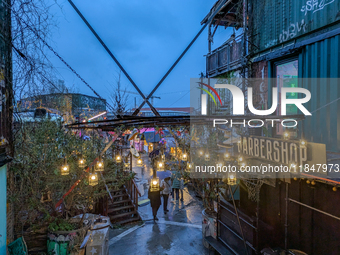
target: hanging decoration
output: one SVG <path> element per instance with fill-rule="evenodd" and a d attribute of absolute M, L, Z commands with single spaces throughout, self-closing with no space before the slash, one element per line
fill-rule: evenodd
<path fill-rule="evenodd" d="M 206 153 L 204 157 L 205 161 L 210 161 L 210 154 L 208 153 Z"/>

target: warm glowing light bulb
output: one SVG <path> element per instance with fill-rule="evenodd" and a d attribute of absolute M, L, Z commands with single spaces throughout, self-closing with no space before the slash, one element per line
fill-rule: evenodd
<path fill-rule="evenodd" d="M 95 180 L 96 178 L 93 174 L 91 178 L 93 180 Z"/>
<path fill-rule="evenodd" d="M 161 163 L 159 163 L 159 166 L 162 167 L 164 165 Z"/>
<path fill-rule="evenodd" d="M 67 170 L 67 166 L 65 166 L 64 168 L 65 172 Z"/>
<path fill-rule="evenodd" d="M 98 166 L 101 167 L 102 165 L 102 163 L 99 163 Z"/>
<path fill-rule="evenodd" d="M 243 161 L 243 158 L 241 157 L 239 157 L 239 161 Z"/>
<path fill-rule="evenodd" d="M 202 155 L 203 155 L 203 151 L 200 151 L 199 154 Z"/>
<path fill-rule="evenodd" d="M 153 181 L 153 185 L 157 185 L 158 182 L 155 180 Z"/>
<path fill-rule="evenodd" d="M 182 156 L 185 158 L 188 156 L 185 154 Z"/>

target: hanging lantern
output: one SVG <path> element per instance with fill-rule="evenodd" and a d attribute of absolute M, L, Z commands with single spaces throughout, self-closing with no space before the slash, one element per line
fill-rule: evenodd
<path fill-rule="evenodd" d="M 243 162 L 240 162 L 240 166 L 243 170 L 247 165 L 248 164 L 244 161 L 241 161 Z"/>
<path fill-rule="evenodd" d="M 98 160 L 96 164 L 95 171 L 101 172 L 104 171 L 104 162 L 101 158 L 100 160 Z"/>
<path fill-rule="evenodd" d="M 69 165 L 67 164 L 66 157 L 63 166 L 62 164 L 61 171 L 61 175 L 69 175 Z"/>
<path fill-rule="evenodd" d="M 98 177 L 97 173 L 90 173 L 89 176 L 89 185 L 92 186 L 98 185 Z"/>
<path fill-rule="evenodd" d="M 200 150 L 198 153 L 199 157 L 202 157 L 204 154 L 203 150 Z"/>
<path fill-rule="evenodd" d="M 225 153 L 224 156 L 224 160 L 228 161 L 229 159 L 230 161 L 230 154 L 229 153 Z"/>
<path fill-rule="evenodd" d="M 160 186 L 159 179 L 158 177 L 156 178 L 154 178 L 151 180 L 150 191 L 151 192 L 159 191 L 160 190 Z"/>
<path fill-rule="evenodd" d="M 289 133 L 290 132 L 285 131 L 283 134 L 283 138 L 286 140 L 288 140 L 290 136 Z"/>
<path fill-rule="evenodd" d="M 129 162 L 124 162 L 124 168 L 128 168 L 129 170 L 130 166 L 130 162 L 128 161 Z"/>
<path fill-rule="evenodd" d="M 206 153 L 204 159 L 205 157 L 205 161 L 210 161 L 210 154 L 208 153 Z"/>
<path fill-rule="evenodd" d="M 308 143 L 304 140 L 301 140 L 300 142 L 300 146 L 301 148 L 305 148 L 307 144 Z"/>
<path fill-rule="evenodd" d="M 84 168 L 86 165 L 86 160 L 82 157 L 81 157 L 78 162 L 78 166 L 81 168 Z"/>
<path fill-rule="evenodd" d="M 138 158 L 137 161 L 137 167 L 142 167 L 143 165 L 143 160 L 140 158 Z"/>
<path fill-rule="evenodd" d="M 191 162 L 187 162 L 187 164 L 186 169 L 190 171 L 192 168 L 193 170 L 193 163 Z"/>
<path fill-rule="evenodd" d="M 165 165 L 164 161 L 159 161 L 157 164 L 157 170 L 160 171 L 164 170 Z"/>
<path fill-rule="evenodd" d="M 122 157 L 119 155 L 117 155 L 116 158 L 116 163 L 121 163 L 122 161 Z"/>
<path fill-rule="evenodd" d="M 188 155 L 185 153 L 183 153 L 182 156 L 182 161 L 187 161 L 188 159 Z"/>
<path fill-rule="evenodd" d="M 228 173 L 228 182 L 227 180 L 228 185 L 231 185 L 232 186 L 237 184 L 236 173 Z"/>

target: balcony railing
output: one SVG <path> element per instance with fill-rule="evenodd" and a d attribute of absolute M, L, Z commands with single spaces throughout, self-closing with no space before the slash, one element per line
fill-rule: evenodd
<path fill-rule="evenodd" d="M 237 69 L 241 67 L 242 51 L 243 34 L 232 40 L 230 38 L 225 44 L 211 52 L 211 53 L 207 55 L 206 60 L 206 70 L 209 77 L 214 77 L 223 73 Z"/>

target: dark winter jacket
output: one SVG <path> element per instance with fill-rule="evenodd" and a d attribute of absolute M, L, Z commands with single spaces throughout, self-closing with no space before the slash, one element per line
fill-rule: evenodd
<path fill-rule="evenodd" d="M 154 208 L 154 207 L 159 208 L 161 204 L 161 198 L 160 191 L 157 191 L 151 192 L 149 187 L 148 196 L 148 197 L 150 200 L 151 207 Z"/>

